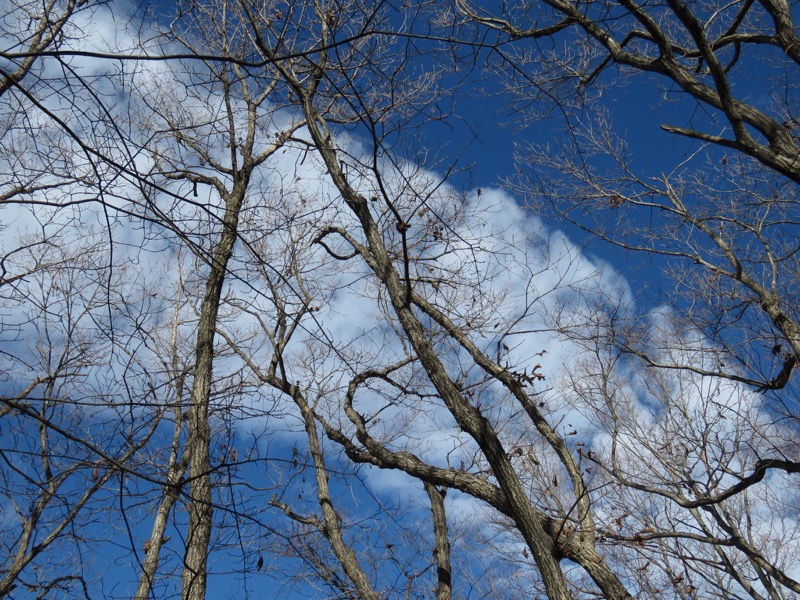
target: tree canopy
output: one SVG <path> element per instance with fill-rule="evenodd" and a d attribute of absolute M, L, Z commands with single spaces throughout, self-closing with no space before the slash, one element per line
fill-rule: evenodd
<path fill-rule="evenodd" d="M 310 0 L 207 0 L 147 5 L 118 0 L 3 0 L 0 27 L 0 516 L 0 597 L 241 598 L 790 598 L 800 593 L 798 382 L 800 307 L 800 129 L 798 4 L 779 0 L 742 0 L 732 3 L 545 0 L 519 2 Z"/>

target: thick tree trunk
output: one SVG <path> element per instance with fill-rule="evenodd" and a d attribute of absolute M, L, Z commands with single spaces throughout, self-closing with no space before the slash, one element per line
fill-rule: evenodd
<path fill-rule="evenodd" d="M 476 441 L 486 457 L 512 511 L 512 517 L 531 550 L 541 574 L 548 596 L 552 600 L 570 600 L 571 596 L 563 573 L 559 565 L 560 557 L 554 540 L 543 528 L 501 443 L 488 420 L 474 407 L 462 398 L 460 391 L 448 374 L 426 334 L 426 330 L 411 309 L 409 291 L 394 266 L 381 237 L 379 227 L 370 214 L 367 201 L 353 189 L 342 171 L 338 157 L 331 143 L 332 136 L 313 105 L 312 98 L 306 95 L 301 98 L 310 132 L 335 184 L 350 208 L 359 220 L 367 241 L 371 255 L 368 259 L 370 266 L 385 288 L 400 324 L 429 378 L 459 426 Z M 398 222 L 398 231 L 404 225 Z"/>
<path fill-rule="evenodd" d="M 239 214 L 246 186 L 242 185 L 224 198 L 226 206 L 221 237 L 212 259 L 200 315 L 196 344 L 196 360 L 188 414 L 187 454 L 189 458 L 190 493 L 189 520 L 182 579 L 182 600 L 204 600 L 206 595 L 207 565 L 213 517 L 213 507 L 210 452 L 211 430 L 208 416 L 214 356 L 214 340 L 221 296 L 228 262 L 232 254 L 236 239 Z"/>

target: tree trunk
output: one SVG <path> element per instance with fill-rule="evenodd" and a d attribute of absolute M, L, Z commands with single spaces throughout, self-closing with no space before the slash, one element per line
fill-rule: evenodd
<path fill-rule="evenodd" d="M 232 254 L 237 235 L 238 219 L 246 185 L 242 185 L 230 194 L 225 195 L 226 210 L 223 219 L 223 230 L 212 259 L 200 315 L 196 344 L 196 361 L 188 415 L 187 454 L 189 458 L 190 491 L 189 520 L 182 579 L 182 600 L 204 600 L 206 595 L 207 564 L 213 515 L 210 450 L 211 432 L 208 416 L 212 377 L 215 331 L 221 296 L 228 262 Z"/>

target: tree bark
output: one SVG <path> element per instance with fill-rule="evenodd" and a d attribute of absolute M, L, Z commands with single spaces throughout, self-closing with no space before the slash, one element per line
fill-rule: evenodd
<path fill-rule="evenodd" d="M 450 600 L 452 596 L 452 574 L 450 556 L 450 546 L 444 501 L 444 492 L 439 491 L 436 487 L 429 483 L 424 483 L 425 490 L 431 502 L 431 509 L 433 517 L 434 541 L 435 541 L 434 554 L 437 570 L 437 581 L 436 596 L 437 600 Z"/>
<path fill-rule="evenodd" d="M 228 263 L 236 241 L 239 215 L 247 183 L 237 181 L 232 192 L 224 195 L 226 209 L 223 219 L 223 229 L 211 261 L 198 327 L 194 376 L 188 413 L 188 434 L 186 448 L 189 459 L 190 487 L 189 520 L 182 579 L 182 600 L 204 600 L 206 595 L 207 575 L 207 565 L 213 516 L 213 505 L 210 456 L 211 434 L 209 419 L 209 407 L 214 357 L 214 342 L 221 295 Z"/>

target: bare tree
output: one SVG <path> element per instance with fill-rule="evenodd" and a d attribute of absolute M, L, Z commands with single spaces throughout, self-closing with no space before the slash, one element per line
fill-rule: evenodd
<path fill-rule="evenodd" d="M 521 3 L 496 16 L 468 3 L 404 6 L 356 1 L 256 2 L 222 1 L 180 3 L 173 19 L 118 52 L 42 51 L 61 39 L 33 19 L 18 39 L 52 36 L 23 55 L 2 96 L 9 141 L 1 162 L 12 178 L 4 198 L 24 235 L 3 250 L 2 309 L 21 315 L 6 347 L 36 339 L 29 359 L 4 348 L 16 380 L 3 391 L 4 494 L 34 499 L 7 548 L 1 589 L 23 584 L 37 593 L 68 584 L 95 585 L 87 575 L 70 581 L 62 568 L 33 581 L 36 554 L 66 540 L 83 550 L 101 508 L 117 519 L 114 541 L 135 575 L 135 597 L 205 598 L 213 571 L 235 573 L 245 596 L 266 575 L 300 590 L 351 598 L 545 595 L 552 598 L 741 596 L 781 598 L 798 591 L 793 564 L 778 551 L 797 543 L 789 482 L 797 469 L 793 370 L 800 354 L 795 297 L 797 240 L 793 232 L 798 152 L 790 118 L 744 100 L 737 73 L 749 48 L 778 47 L 788 68 L 797 62 L 791 15 L 778 4 L 746 2 L 717 10 L 695 9 L 674 1 L 662 7 Z M 683 296 L 661 315 L 639 311 L 629 290 L 567 240 L 494 190 L 459 191 L 433 169 L 453 172 L 457 162 L 442 163 L 419 134 L 452 123 L 448 97 L 464 81 L 463 50 L 509 72 L 533 114 L 555 104 L 569 117 L 588 114 L 586 101 L 614 66 L 671 80 L 685 97 L 716 112 L 733 134 L 712 133 L 710 121 L 667 129 L 704 146 L 654 179 L 635 172 L 611 126 L 598 117 L 570 123 L 570 149 L 527 153 L 538 177 L 515 182 L 532 200 L 620 247 L 663 256 Z M 62 69 L 56 93 L 23 85 L 38 63 L 23 62 L 35 54 Z M 499 569 L 476 559 L 464 539 L 480 541 Z M 547 37 L 572 51 L 543 53 L 531 41 Z M 23 455 L 35 456 L 43 471 L 15 464 Z M 639 208 L 657 214 L 652 221 L 632 217 Z M 398 486 L 388 501 L 380 482 Z M 56 504 L 71 509 L 48 522 Z M 123 102 L 107 101 L 122 88 Z M 792 99 L 792 77 L 782 87 Z"/>
<path fill-rule="evenodd" d="M 70 20 L 76 12 L 87 9 L 86 2 L 74 1 L 61 2 L 57 0 L 43 3 L 33 2 L 11 2 L 4 7 L 7 17 L 3 24 L 2 32 L 5 43 L 10 45 L 3 51 L 3 59 L 9 62 L 1 70 L 0 97 L 13 88 L 23 86 L 23 81 L 36 66 L 36 61 L 46 52 L 56 50 L 65 38 L 76 33 Z"/>
<path fill-rule="evenodd" d="M 372 115 L 374 103 L 367 103 L 358 80 L 346 78 L 338 87 L 339 94 L 350 99 L 350 106 L 363 107 L 357 118 L 371 136 L 371 150 L 366 153 L 367 161 L 343 154 L 325 116 L 330 102 L 324 93 L 331 73 L 345 72 L 340 54 L 322 51 L 314 60 L 308 57 L 310 76 L 278 61 L 277 67 L 303 111 L 311 143 L 351 215 L 357 219 L 357 226 L 332 226 L 321 232 L 320 243 L 332 235 L 340 238 L 348 250 L 330 251 L 334 258 L 362 260 L 385 302 L 382 313 L 406 345 L 411 356 L 396 363 L 363 371 L 351 379 L 343 404 L 355 441 L 332 424 L 326 424 L 326 435 L 343 445 L 351 459 L 404 471 L 431 484 L 456 487 L 487 502 L 511 518 L 533 554 L 549 596 L 566 599 L 570 593 L 559 563 L 564 555 L 581 564 L 608 598 L 628 597 L 628 592 L 595 549 L 594 519 L 581 469 L 561 436 L 541 412 L 525 385 L 536 378 L 511 371 L 472 340 L 469 327 L 464 327 L 447 294 L 434 299 L 437 286 L 459 284 L 439 273 L 435 254 L 426 262 L 424 248 L 442 242 L 445 255 L 451 238 L 437 218 L 438 205 L 429 206 L 436 190 L 426 189 L 424 178 L 409 177 L 402 168 L 387 168 L 380 125 Z M 469 473 L 434 467 L 408 452 L 394 450 L 370 433 L 369 419 L 354 407 L 360 388 L 375 378 L 387 379 L 392 386 L 392 374 L 409 361 L 418 366 L 417 376 L 448 412 L 456 425 L 474 442 L 495 484 Z M 458 374 L 449 371 L 442 354 L 449 345 L 470 363 L 467 372 L 482 373 L 483 385 L 498 384 L 555 454 L 575 493 L 574 525 L 566 526 L 536 508 L 516 472 L 498 426 L 464 390 Z M 327 13 L 316 7 L 320 24 L 320 47 L 332 45 L 333 33 Z M 375 201 L 358 189 L 362 177 L 375 182 Z M 275 51 L 260 39 L 258 48 L 269 58 Z M 424 214 L 433 209 L 435 221 L 425 220 Z M 433 276 L 422 278 L 420 269 L 426 269 Z"/>
<path fill-rule="evenodd" d="M 491 350 L 476 345 L 455 306 L 477 283 L 470 278 L 449 280 L 460 269 L 437 266 L 437 255 L 466 252 L 480 240 L 461 241 L 447 226 L 447 218 L 460 218 L 458 211 L 450 215 L 439 200 L 441 184 L 409 171 L 409 165 L 387 149 L 388 141 L 411 124 L 437 93 L 435 77 L 400 86 L 398 78 L 420 51 L 407 44 L 392 58 L 378 47 L 384 35 L 372 35 L 366 27 L 375 28 L 381 14 L 355 5 L 333 9 L 315 3 L 289 11 L 233 6 L 216 11 L 246 28 L 260 54 L 252 63 L 270 65 L 283 90 L 302 113 L 306 134 L 291 141 L 304 149 L 304 159 L 313 151 L 333 190 L 345 204 L 335 200 L 329 205 L 339 213 L 331 223 L 317 224 L 316 250 L 328 252 L 327 262 L 359 260 L 346 268 L 367 269 L 379 316 L 407 349 L 388 364 L 378 359 L 372 366 L 353 355 L 343 366 L 348 376 L 333 405 L 321 388 L 314 394 L 328 401 L 312 410 L 304 388 L 331 379 L 324 371 L 312 373 L 312 383 L 301 386 L 289 376 L 286 351 L 300 321 L 314 321 L 315 295 L 309 295 L 299 274 L 308 264 L 290 264 L 290 273 L 296 280 L 292 312 L 280 309 L 277 329 L 266 328 L 274 353 L 265 370 L 238 350 L 260 379 L 293 398 L 302 415 L 314 468 L 322 520 L 301 514 L 283 501 L 276 504 L 290 517 L 323 533 L 347 576 L 362 596 L 372 594 L 355 556 L 344 547 L 326 486 L 326 469 L 311 416 L 319 422 L 328 437 L 342 446 L 351 459 L 405 472 L 433 486 L 454 486 L 488 503 L 513 519 L 535 558 L 550 595 L 566 598 L 569 594 L 559 562 L 565 555 L 580 563 L 609 597 L 626 597 L 628 593 L 594 548 L 594 525 L 583 476 L 564 439 L 541 413 L 525 386 L 545 377 L 540 373 L 514 372 Z M 354 407 L 362 390 L 383 380 L 389 384 L 389 394 L 409 394 L 413 383 L 425 389 L 420 398 L 435 399 L 475 447 L 482 474 L 471 474 L 458 468 L 438 468 L 371 435 L 368 421 Z M 503 414 L 484 416 L 473 394 L 462 394 L 462 377 L 473 378 L 477 391 L 497 384 L 532 424 L 531 432 L 543 438 L 575 492 L 574 525 L 550 515 L 533 504 L 512 463 L 501 433 Z M 369 150 L 358 154 L 337 143 L 332 124 L 353 125 L 353 131 L 369 135 Z M 192 496 L 192 503 L 201 505 L 194 526 L 211 527 L 211 487 L 203 483 L 203 497 Z M 448 346 L 473 366 L 451 372 L 439 356 Z M 333 356 L 348 357 L 340 342 L 320 334 L 316 346 Z M 193 484 L 212 467 L 204 458 L 191 476 Z M 336 14 L 347 9 L 361 18 L 341 23 Z M 209 537 L 198 539 L 198 553 L 207 552 Z M 190 461 L 197 451 L 207 456 L 208 443 L 203 441 L 203 450 L 189 448 Z M 205 558 L 197 558 L 197 569 L 187 564 L 187 573 L 198 573 Z M 482 281 L 481 269 L 466 262 L 465 266 Z M 205 178 L 180 172 L 180 176 L 205 184 Z M 184 131 L 188 128 L 172 122 L 168 131 Z M 284 298 L 274 297 L 277 307 L 289 306 Z M 227 335 L 227 342 L 238 347 L 234 335 Z M 189 417 L 190 438 L 196 426 Z M 386 64 L 377 63 L 377 56 L 386 56 Z M 279 275 L 271 286 L 283 285 Z M 204 156 L 205 163 L 212 164 L 213 156 Z M 355 41 L 342 46 L 339 38 Z M 294 38 L 303 44 L 291 49 Z M 504 333 L 514 335 L 512 323 Z M 197 418 L 209 421 L 207 411 Z M 485 327 L 486 317 L 475 316 Z M 495 344 L 505 346 L 502 337 Z"/>
<path fill-rule="evenodd" d="M 585 339 L 586 355 L 562 388 L 585 413 L 593 415 L 597 442 L 581 452 L 595 473 L 597 511 L 604 516 L 598 529 L 609 544 L 609 551 L 643 597 L 679 596 L 781 598 L 796 592 L 797 582 L 792 575 L 798 526 L 784 508 L 792 495 L 792 474 L 797 472 L 793 459 L 797 449 L 796 431 L 771 415 L 760 395 L 726 379 L 712 378 L 689 371 L 658 370 L 603 341 L 606 336 L 599 332 Z M 651 345 L 659 347 L 662 358 L 702 365 L 709 353 L 696 351 L 697 332 L 682 331 L 666 314 L 655 327 Z M 615 327 L 605 320 L 600 327 Z"/>
<path fill-rule="evenodd" d="M 552 21 L 544 27 L 534 14 L 487 15 L 463 2 L 458 6 L 471 18 L 523 43 L 549 35 L 560 41 L 576 35 L 586 39 L 581 53 L 556 55 L 548 63 L 529 53 L 529 60 L 516 63 L 529 85 L 524 90 L 527 100 L 542 101 L 549 95 L 569 114 L 584 109 L 580 94 L 591 94 L 593 84 L 607 87 L 610 74 L 674 85 L 671 96 L 710 112 L 694 129 L 662 122 L 662 130 L 703 142 L 683 157 L 675 157 L 656 177 L 638 173 L 631 165 L 628 146 L 603 114 L 572 128 L 571 144 L 563 151 L 521 153 L 522 160 L 546 167 L 538 184 L 528 180 L 519 186 L 582 227 L 626 249 L 659 254 L 683 271 L 675 278 L 686 280 L 703 309 L 692 321 L 735 355 L 738 370 L 712 369 L 707 373 L 738 378 L 763 390 L 782 389 L 789 381 L 798 357 L 798 326 L 793 303 L 796 245 L 786 238 L 786 231 L 797 222 L 792 194 L 798 182 L 798 139 L 795 132 L 797 45 L 788 5 L 778 2 L 746 2 L 714 10 L 673 1 L 657 8 L 641 7 L 633 3 L 597 4 L 585 15 L 571 2 L 550 2 L 542 17 Z M 759 106 L 748 100 L 747 69 L 766 59 L 770 100 Z M 612 8 L 620 10 L 620 18 L 608 16 Z M 707 132 L 713 127 L 722 127 L 722 135 Z M 602 164 L 586 157 L 604 157 Z M 751 328 L 744 336 L 734 333 Z"/>
<path fill-rule="evenodd" d="M 800 177 L 796 128 L 797 34 L 789 3 L 745 2 L 722 6 L 674 2 L 652 7 L 629 2 L 581 4 L 556 1 L 533 7 L 521 2 L 500 15 L 459 0 L 458 7 L 470 22 L 514 43 L 497 50 L 495 65 L 504 70 L 520 96 L 515 99 L 540 114 L 556 105 L 569 131 L 566 145 L 520 147 L 521 176 L 511 183 L 539 211 L 554 215 L 628 252 L 647 254 L 666 275 L 661 296 L 648 296 L 671 308 L 660 315 L 615 305 L 588 330 L 555 318 L 554 327 L 590 346 L 590 358 L 565 392 L 576 391 L 610 439 L 592 450 L 591 461 L 627 499 L 610 494 L 620 508 L 601 535 L 646 558 L 638 564 L 641 594 L 711 595 L 780 598 L 797 592 L 785 556 L 773 550 L 796 543 L 793 524 L 773 525 L 787 515 L 754 512 L 754 506 L 781 506 L 785 487 L 797 471 L 795 366 L 798 360 L 797 278 L 796 193 Z M 613 104 L 602 106 L 601 94 L 622 82 L 662 89 L 663 101 L 701 111 L 688 124 L 662 121 L 653 125 L 687 139 L 681 155 L 662 155 L 657 174 L 635 166 L 637 149 L 614 124 Z M 762 102 L 752 97 L 754 66 L 759 68 L 758 83 L 769 100 Z M 545 54 L 536 49 L 547 38 L 555 50 Z M 785 528 L 786 538 L 764 535 Z"/>
<path fill-rule="evenodd" d="M 200 77 L 209 81 L 187 98 L 177 99 L 168 88 L 157 87 L 160 81 L 153 81 L 152 95 L 143 97 L 155 110 L 149 125 L 165 132 L 155 138 L 154 173 L 168 188 L 170 180 L 179 183 L 196 198 L 200 185 L 208 199 L 201 202 L 192 200 L 176 205 L 172 215 L 158 208 L 159 213 L 169 219 L 171 228 L 184 234 L 203 263 L 203 299 L 199 309 L 191 386 L 186 411 L 187 436 L 185 449 L 189 482 L 189 517 L 183 575 L 182 598 L 202 598 L 206 597 L 206 571 L 213 523 L 212 458 L 211 406 L 214 392 L 212 374 L 216 355 L 215 338 L 228 269 L 239 234 L 239 222 L 246 199 L 254 192 L 250 186 L 254 171 L 276 152 L 303 122 L 296 119 L 283 129 L 274 130 L 274 110 L 266 104 L 274 92 L 275 84 L 268 79 L 249 81 L 244 70 L 234 63 L 196 63 L 186 75 L 187 81 Z M 193 26 L 176 37 L 189 48 L 202 44 L 224 58 L 237 57 L 236 51 L 246 48 L 247 39 L 228 37 L 230 29 L 242 25 L 235 6 L 208 6 L 209 15 L 201 7 L 190 15 L 203 26 Z M 218 13 L 222 21 L 213 29 L 204 29 L 215 20 Z M 209 94 L 214 94 L 210 103 L 207 99 Z M 210 229 L 203 223 L 210 220 Z"/>
<path fill-rule="evenodd" d="M 28 274 L 2 287 L 4 330 L 2 416 L 3 420 L 2 473 L 5 520 L 18 526 L 5 538 L 2 558 L 3 568 L 0 590 L 4 595 L 19 587 L 41 596 L 57 590 L 87 590 L 97 575 L 81 558 L 91 527 L 100 517 L 99 507 L 113 498 L 113 484 L 142 469 L 142 452 L 159 427 L 160 413 L 155 409 L 146 420 L 139 419 L 133 406 L 141 400 L 139 389 L 132 385 L 125 394 L 114 377 L 103 373 L 114 350 L 109 334 L 107 288 L 97 283 L 104 280 L 105 237 L 85 229 L 83 241 L 54 237 L 35 243 L 28 237 L 10 265 Z M 131 288 L 128 302 L 138 302 Z M 113 276 L 123 276 L 123 269 Z M 125 310 L 122 302 L 116 309 Z"/>

